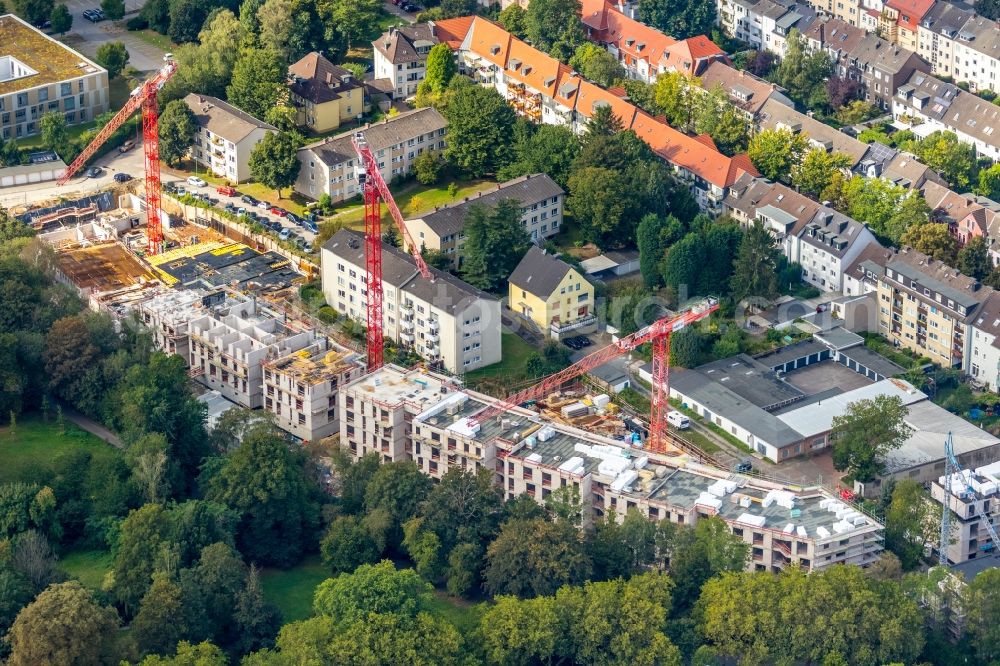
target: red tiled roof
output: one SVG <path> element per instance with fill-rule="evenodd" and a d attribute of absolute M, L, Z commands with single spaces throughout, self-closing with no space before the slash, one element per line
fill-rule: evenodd
<path fill-rule="evenodd" d="M 888 0 L 885 6 L 899 11 L 899 16 L 897 20 L 897 24 L 911 31 L 917 31 L 919 24 L 927 13 L 933 6 L 937 0 Z"/>
<path fill-rule="evenodd" d="M 435 36 L 442 42 L 447 44 L 451 49 L 456 49 L 461 45 L 472 26 L 475 16 L 467 16 L 441 20 L 433 22 L 434 32 Z"/>
<path fill-rule="evenodd" d="M 694 136 L 695 140 L 715 150 L 718 150 L 718 148 L 713 140 L 710 135 L 706 134 L 701 134 Z"/>
<path fill-rule="evenodd" d="M 703 35 L 699 35 L 676 43 L 668 48 L 664 56 L 664 66 L 668 69 L 672 69 L 694 76 L 698 75 L 702 69 L 702 65 L 713 60 L 729 61 L 725 52 Z"/>
<path fill-rule="evenodd" d="M 587 118 L 592 117 L 599 106 L 610 106 L 615 115 L 621 120 L 624 128 L 629 128 L 638 109 L 635 105 L 582 78 L 579 92 L 577 99 L 576 110 Z"/>
<path fill-rule="evenodd" d="M 581 21 L 589 28 L 596 31 L 603 31 L 607 29 L 607 14 L 610 6 L 607 0 L 581 0 Z"/>

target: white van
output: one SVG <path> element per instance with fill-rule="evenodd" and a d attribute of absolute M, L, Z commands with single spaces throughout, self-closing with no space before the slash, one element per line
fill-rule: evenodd
<path fill-rule="evenodd" d="M 682 413 L 678 411 L 670 411 L 666 417 L 669 424 L 678 429 L 683 430 L 689 428 L 690 424 L 690 419 Z"/>

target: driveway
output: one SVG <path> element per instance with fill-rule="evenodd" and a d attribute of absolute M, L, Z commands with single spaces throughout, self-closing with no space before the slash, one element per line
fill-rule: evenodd
<path fill-rule="evenodd" d="M 416 13 L 408 13 L 390 2 L 386 1 L 383 5 L 386 12 L 402 19 L 410 24 L 414 24 L 416 21 Z"/>

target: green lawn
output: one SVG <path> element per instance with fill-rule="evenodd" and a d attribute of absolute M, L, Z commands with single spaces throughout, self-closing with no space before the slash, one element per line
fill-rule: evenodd
<path fill-rule="evenodd" d="M 286 570 L 276 569 L 263 569 L 261 577 L 265 597 L 281 609 L 285 622 L 300 620 L 312 616 L 313 593 L 318 584 L 330 577 L 329 569 L 323 566 L 318 555 L 314 555 L 292 568 Z"/>
<path fill-rule="evenodd" d="M 131 34 L 150 45 L 165 52 L 171 52 L 175 50 L 177 46 L 168 37 L 157 32 L 151 29 L 133 31 Z"/>
<path fill-rule="evenodd" d="M 46 482 L 50 476 L 54 460 L 64 454 L 79 450 L 88 451 L 95 458 L 113 458 L 121 455 L 115 448 L 96 437 L 67 423 L 65 427 L 65 433 L 59 431 L 53 414 L 47 424 L 38 416 L 23 416 L 19 418 L 13 436 L 8 425 L 0 428 L 0 483 L 19 481 L 29 481 Z"/>
<path fill-rule="evenodd" d="M 93 590 L 100 590 L 105 574 L 112 569 L 112 556 L 108 551 L 98 550 L 86 550 L 82 551 L 70 551 L 60 558 L 59 565 L 70 577 L 78 580 L 86 587 Z"/>
<path fill-rule="evenodd" d="M 470 382 L 498 376 L 513 377 L 523 376 L 525 363 L 529 355 L 537 350 L 514 333 L 504 332 L 501 337 L 502 351 L 502 361 L 467 373 L 465 379 Z"/>
<path fill-rule="evenodd" d="M 449 193 L 447 185 L 431 186 L 422 185 L 412 180 L 392 189 L 393 197 L 405 219 L 431 210 L 437 206 L 444 206 L 492 187 L 495 183 L 483 180 L 456 182 L 458 188 L 453 198 Z M 332 218 L 351 228 L 364 228 L 364 209 L 360 202 L 335 210 Z M 383 207 L 383 225 L 391 224 L 391 218 L 387 208 Z"/>

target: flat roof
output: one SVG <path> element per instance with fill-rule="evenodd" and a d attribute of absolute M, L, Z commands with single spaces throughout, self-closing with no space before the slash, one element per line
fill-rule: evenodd
<path fill-rule="evenodd" d="M 814 333 L 814 337 L 830 347 L 839 351 L 859 345 L 863 345 L 864 341 L 863 337 L 840 326 L 828 330 Z"/>
<path fill-rule="evenodd" d="M 832 427 L 832 422 L 835 417 L 845 414 L 850 403 L 883 395 L 899 397 L 905 406 L 926 400 L 927 396 L 905 381 L 896 379 L 886 379 L 854 390 L 838 394 L 816 402 L 778 414 L 778 418 L 805 437 L 821 434 L 829 431 Z"/>
<path fill-rule="evenodd" d="M 74 79 L 106 70 L 81 54 L 50 37 L 12 14 L 0 15 L 0 58 L 11 57 L 34 72 L 17 78 L 0 80 L 0 95 Z"/>
<path fill-rule="evenodd" d="M 944 443 L 948 433 L 951 432 L 956 456 L 961 456 L 974 451 L 1000 444 L 1000 440 L 971 423 L 928 400 L 910 405 L 905 422 L 913 428 L 912 434 L 901 447 L 888 453 L 886 457 L 886 471 L 891 474 L 941 460 L 944 456 Z"/>
<path fill-rule="evenodd" d="M 859 346 L 840 351 L 840 354 L 849 358 L 881 375 L 888 377 L 893 377 L 905 373 L 906 369 L 881 355 L 864 346 Z"/>
<path fill-rule="evenodd" d="M 805 357 L 830 351 L 828 347 L 814 338 L 808 338 L 780 348 L 772 352 L 766 353 L 755 357 L 755 360 L 772 368 L 783 365 L 789 362 Z"/>
<path fill-rule="evenodd" d="M 696 368 L 697 372 L 712 382 L 716 382 L 762 409 L 769 409 L 785 403 L 796 401 L 805 396 L 802 392 L 778 378 L 769 365 L 743 354 L 705 364 Z"/>

